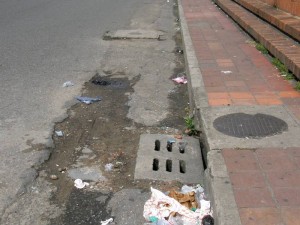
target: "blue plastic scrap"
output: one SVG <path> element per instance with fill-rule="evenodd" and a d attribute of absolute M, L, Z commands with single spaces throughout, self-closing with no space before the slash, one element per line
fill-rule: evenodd
<path fill-rule="evenodd" d="M 169 139 L 167 142 L 168 144 L 172 144 L 176 142 L 177 141 L 173 139 Z"/>
<path fill-rule="evenodd" d="M 77 97 L 76 98 L 76 99 L 86 104 L 89 104 L 103 100 L 99 97 L 92 98 L 90 97 L 79 96 Z"/>
<path fill-rule="evenodd" d="M 150 216 L 149 219 L 152 223 L 157 223 L 157 222 L 159 219 L 158 218 L 154 216 Z"/>

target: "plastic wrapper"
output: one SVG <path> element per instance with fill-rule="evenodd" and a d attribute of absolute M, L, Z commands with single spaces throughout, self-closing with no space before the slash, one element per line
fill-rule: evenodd
<path fill-rule="evenodd" d="M 148 222 L 150 217 L 156 217 L 160 220 L 165 220 L 169 223 L 164 224 L 175 225 L 201 225 L 202 218 L 206 215 L 212 215 L 212 212 L 210 208 L 210 202 L 203 199 L 200 202 L 201 206 L 200 210 L 199 208 L 194 212 L 182 205 L 174 199 L 164 194 L 157 189 L 151 188 L 152 195 L 150 199 L 146 201 L 144 207 L 144 211 L 143 216 Z M 179 218 L 181 222 L 179 224 Z"/>

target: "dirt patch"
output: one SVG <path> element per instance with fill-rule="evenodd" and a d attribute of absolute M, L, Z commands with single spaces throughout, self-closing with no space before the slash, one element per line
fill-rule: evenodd
<path fill-rule="evenodd" d="M 185 126 L 183 121 L 184 111 L 188 101 L 186 85 L 178 85 L 174 84 L 175 87 L 169 95 L 170 105 L 168 118 L 162 121 L 156 126 L 148 127 L 134 122 L 126 117 L 129 108 L 127 105 L 128 99 L 133 90 L 132 86 L 139 80 L 139 76 L 132 80 L 122 79 L 114 79 L 107 76 L 103 79 L 98 74 L 90 81 L 86 83 L 83 91 L 84 95 L 94 97 L 99 96 L 103 99 L 99 102 L 88 105 L 83 103 L 79 103 L 70 108 L 68 112 L 69 117 L 55 126 L 55 131 L 63 131 L 64 137 L 59 137 L 54 133 L 53 138 L 55 145 L 50 160 L 41 167 L 40 171 L 47 174 L 49 180 L 58 188 L 52 199 L 53 203 L 57 204 L 63 207 L 66 206 L 66 213 L 61 217 L 53 220 L 52 224 L 56 224 L 63 221 L 68 223 L 70 214 L 78 214 L 80 209 L 68 206 L 72 203 L 77 204 L 73 197 L 77 195 L 89 199 L 90 194 L 86 194 L 87 192 L 98 193 L 107 193 L 111 194 L 126 188 L 136 188 L 149 191 L 150 185 L 161 190 L 168 190 L 182 186 L 179 182 L 163 182 L 144 180 L 134 181 L 134 175 L 135 163 L 140 134 L 148 133 L 174 134 L 183 132 Z M 73 183 L 75 181 L 68 176 L 68 171 L 74 168 L 81 167 L 83 163 L 85 167 L 96 167 L 100 168 L 102 175 L 107 179 L 96 182 L 90 181 L 90 185 L 86 191 L 76 190 Z M 105 165 L 111 162 L 114 166 L 111 171 L 105 171 Z M 49 176 L 54 173 L 58 178 L 58 180 L 51 180 Z M 95 84 L 95 80 L 100 80 L 105 81 L 104 85 Z M 183 68 L 178 67 L 173 73 L 182 72 Z M 102 215 L 110 214 L 108 211 Z M 91 198 L 91 202 L 95 201 Z"/>
<path fill-rule="evenodd" d="M 127 117 L 129 110 L 128 102 L 134 91 L 133 87 L 139 80 L 141 76 L 137 76 L 132 79 L 120 78 L 113 71 L 106 71 L 106 74 L 96 73 L 94 77 L 84 85 L 82 96 L 101 97 L 101 101 L 88 105 L 79 102 L 68 110 L 68 118 L 55 126 L 55 131 L 63 131 L 64 137 L 59 137 L 54 133 L 53 138 L 55 145 L 49 161 L 41 166 L 40 173 L 46 174 L 47 179 L 58 188 L 52 198 L 52 203 L 59 205 L 65 211 L 61 217 L 52 220 L 51 224 L 87 224 L 82 221 L 88 220 L 88 224 L 100 224 L 99 220 L 110 215 L 106 200 L 99 205 L 95 199 L 103 197 L 108 199 L 121 190 L 128 189 L 139 189 L 149 193 L 150 185 L 163 191 L 179 188 L 183 185 L 176 181 L 168 182 L 149 180 L 134 180 L 134 171 L 140 135 L 146 133 L 156 133 L 173 135 L 184 132 L 185 128 L 183 117 L 185 116 L 185 109 L 188 105 L 187 85 L 179 85 L 174 83 L 174 88 L 168 92 L 168 117 L 154 126 L 148 126 L 135 122 Z M 91 185 L 80 191 L 74 187 L 74 177 L 71 178 L 69 172 L 84 168 L 93 168 L 92 174 L 96 176 L 97 181 L 84 179 Z M 184 59 L 183 54 L 174 50 L 176 67 L 170 77 L 170 81 L 176 74 L 184 72 Z M 176 49 L 183 49 L 179 30 L 174 37 L 176 44 Z M 110 171 L 105 171 L 105 165 L 110 163 L 114 165 Z M 52 174 L 58 176 L 57 180 L 49 179 Z M 83 215 L 77 221 L 76 216 L 72 219 L 72 215 Z M 91 207 L 90 211 L 84 211 L 82 207 L 87 208 Z M 102 212 L 95 216 L 96 211 Z M 79 203 L 84 206 L 76 207 Z"/>

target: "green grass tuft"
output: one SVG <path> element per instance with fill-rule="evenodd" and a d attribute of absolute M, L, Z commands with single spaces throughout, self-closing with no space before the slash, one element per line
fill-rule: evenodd
<path fill-rule="evenodd" d="M 292 80 L 294 79 L 294 75 L 293 74 L 289 72 L 288 68 L 278 59 L 277 58 L 273 58 L 272 60 L 272 64 L 277 67 L 277 68 L 283 77 L 287 80 Z"/>
<path fill-rule="evenodd" d="M 277 67 L 277 68 L 280 72 L 280 73 L 284 74 L 288 73 L 288 69 L 287 68 L 279 59 L 275 58 L 272 59 L 272 64 Z"/>
<path fill-rule="evenodd" d="M 260 43 L 256 43 L 255 46 L 257 50 L 266 55 L 267 53 L 268 55 L 268 50 L 264 47 L 265 46 Z"/>
<path fill-rule="evenodd" d="M 295 87 L 296 90 L 300 91 L 300 81 L 297 81 Z"/>

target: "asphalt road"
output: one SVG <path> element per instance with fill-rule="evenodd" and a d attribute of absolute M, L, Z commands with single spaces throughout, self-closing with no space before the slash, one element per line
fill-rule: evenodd
<path fill-rule="evenodd" d="M 125 28 L 129 25 L 131 16 L 139 5 L 145 3 L 137 0 L 50 0 L 0 0 L 0 7 L 0 138 L 0 216 L 4 212 L 5 208 L 16 200 L 18 194 L 23 192 L 22 188 L 36 176 L 36 172 L 30 167 L 48 157 L 48 153 L 42 145 L 52 146 L 52 135 L 54 123 L 63 119 L 66 115 L 67 108 L 75 102 L 74 96 L 79 94 L 84 82 L 94 75 L 108 47 L 101 39 L 105 31 Z M 76 85 L 74 87 L 62 88 L 63 83 L 70 80 Z"/>

